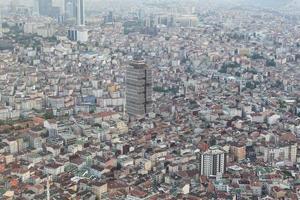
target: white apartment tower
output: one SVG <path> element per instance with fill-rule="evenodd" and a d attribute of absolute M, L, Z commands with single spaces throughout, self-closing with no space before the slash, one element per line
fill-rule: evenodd
<path fill-rule="evenodd" d="M 219 174 L 223 174 L 226 170 L 226 153 L 221 147 L 217 146 L 212 146 L 206 151 L 202 153 L 201 154 L 199 158 L 200 160 L 200 173 L 201 175 L 210 176 L 215 176 Z"/>

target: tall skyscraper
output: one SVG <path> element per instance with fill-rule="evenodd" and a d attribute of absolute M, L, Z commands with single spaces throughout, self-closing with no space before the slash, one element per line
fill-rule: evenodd
<path fill-rule="evenodd" d="M 52 6 L 58 8 L 59 10 L 59 15 L 61 15 L 61 16 L 65 14 L 65 1 L 63 0 L 52 0 Z"/>
<path fill-rule="evenodd" d="M 10 10 L 14 12 L 16 11 L 16 8 L 18 4 L 18 1 L 16 0 L 11 0 L 10 3 Z"/>
<path fill-rule="evenodd" d="M 39 10 L 39 14 L 45 16 L 49 16 L 51 14 L 52 8 L 52 0 L 39 0 L 38 3 Z"/>
<path fill-rule="evenodd" d="M 82 26 L 80 25 L 85 25 L 85 11 L 84 0 L 77 0 L 76 7 L 77 5 L 76 9 L 77 7 L 76 15 L 77 25 Z"/>
<path fill-rule="evenodd" d="M 32 13 L 34 16 L 39 16 L 39 1 L 37 0 L 33 0 Z"/>
<path fill-rule="evenodd" d="M 65 12 L 66 18 L 75 18 L 76 16 L 77 10 L 76 6 L 77 8 L 76 4 L 77 6 L 77 0 L 65 0 Z"/>
<path fill-rule="evenodd" d="M 152 107 L 152 71 L 150 67 L 146 65 L 143 61 L 134 61 L 126 68 L 126 111 L 130 116 L 141 117 L 150 112 Z"/>
<path fill-rule="evenodd" d="M 206 151 L 201 154 L 199 160 L 200 158 L 200 173 L 201 175 L 210 176 L 215 176 L 219 174 L 223 174 L 226 170 L 226 153 L 221 147 L 217 146 L 212 146 Z"/>

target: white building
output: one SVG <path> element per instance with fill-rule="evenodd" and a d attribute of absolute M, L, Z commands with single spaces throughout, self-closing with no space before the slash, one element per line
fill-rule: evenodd
<path fill-rule="evenodd" d="M 36 34 L 43 37 L 50 37 L 54 36 L 55 31 L 54 26 L 50 23 L 32 22 L 26 22 L 24 25 L 24 33 L 31 34 Z"/>
<path fill-rule="evenodd" d="M 206 151 L 200 155 L 200 173 L 201 175 L 210 176 L 215 176 L 218 174 L 222 174 L 225 172 L 226 168 L 226 154 L 225 150 L 218 146 L 212 146 Z"/>
<path fill-rule="evenodd" d="M 272 146 L 273 147 L 264 147 L 264 152 L 263 150 L 264 156 L 264 162 L 268 162 L 285 161 L 291 161 L 292 163 L 296 163 L 297 159 L 297 143 L 293 144 L 289 144 Z"/>
<path fill-rule="evenodd" d="M 275 114 L 270 116 L 269 116 L 267 120 L 268 124 L 271 125 L 276 124 L 280 118 L 280 115 Z"/>
<path fill-rule="evenodd" d="M 56 163 L 50 163 L 52 164 L 47 164 L 44 169 L 46 174 L 50 174 L 55 176 L 59 175 L 59 174 L 64 172 L 64 166 Z"/>
<path fill-rule="evenodd" d="M 5 120 L 9 119 L 10 115 L 9 113 L 9 109 L 7 108 L 2 107 L 1 109 L 0 107 L 0 120 Z"/>
<path fill-rule="evenodd" d="M 79 28 L 71 28 L 73 29 L 68 30 L 68 38 L 72 41 L 87 42 L 88 40 L 89 34 L 88 36 L 88 31 L 87 29 Z"/>
<path fill-rule="evenodd" d="M 19 119 L 20 115 L 20 110 L 13 110 L 12 107 L 0 107 L 0 120 L 4 120 L 3 121 L 11 119 Z"/>

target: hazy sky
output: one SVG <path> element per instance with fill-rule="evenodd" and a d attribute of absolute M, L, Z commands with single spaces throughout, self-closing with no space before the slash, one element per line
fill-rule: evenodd
<path fill-rule="evenodd" d="M 178 1 L 191 1 L 196 2 L 200 4 L 209 4 L 212 6 L 217 6 L 222 4 L 231 5 L 249 5 L 265 7 L 281 8 L 284 7 L 300 7 L 300 0 L 177 0 Z M 175 2 L 176 0 L 86 0 L 87 5 L 87 9 L 92 3 L 92 6 L 97 6 L 103 4 L 108 4 L 113 2 L 124 3 L 125 1 L 148 2 Z M 32 5 L 34 0 L 0 0 L 0 4 L 3 5 L 10 5 L 10 2 L 13 1 L 20 5 Z M 54 2 L 59 4 L 60 1 L 63 2 L 64 0 L 53 0 Z"/>

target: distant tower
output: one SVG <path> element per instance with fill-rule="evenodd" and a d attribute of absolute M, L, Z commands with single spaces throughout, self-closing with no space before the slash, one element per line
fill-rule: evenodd
<path fill-rule="evenodd" d="M 85 25 L 85 11 L 84 0 L 77 0 L 76 7 L 77 5 L 76 17 L 77 25 L 81 26 Z"/>
<path fill-rule="evenodd" d="M 143 61 L 134 61 L 127 67 L 126 72 L 126 110 L 129 116 L 139 117 L 143 117 L 151 111 L 152 105 L 152 73 L 151 68 L 146 65 Z"/>
<path fill-rule="evenodd" d="M 51 14 L 52 4 L 52 0 L 39 0 L 38 4 L 39 10 L 39 15 L 48 16 Z"/>
<path fill-rule="evenodd" d="M 17 0 L 11 0 L 10 4 L 10 8 L 13 13 L 14 11 L 15 13 L 16 9 L 18 3 Z"/>
<path fill-rule="evenodd" d="M 74 18 L 76 17 L 77 9 L 77 0 L 65 0 L 65 12 L 66 18 Z"/>
<path fill-rule="evenodd" d="M 34 0 L 33 3 L 33 7 L 32 14 L 35 16 L 39 16 L 39 1 L 38 0 Z"/>

